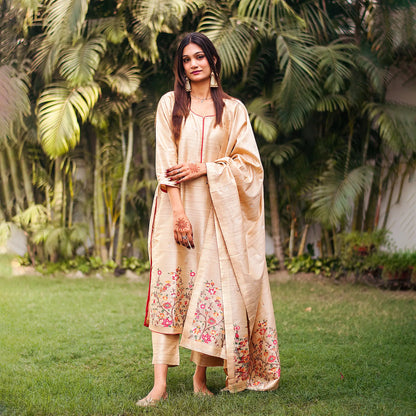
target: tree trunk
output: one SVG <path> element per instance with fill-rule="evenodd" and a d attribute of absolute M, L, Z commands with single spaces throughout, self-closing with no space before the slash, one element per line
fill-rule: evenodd
<path fill-rule="evenodd" d="M 25 194 L 27 202 L 27 205 L 30 206 L 35 203 L 33 191 L 33 187 L 26 163 L 26 159 L 23 152 L 22 153 L 20 159 L 21 170 L 22 174 L 23 181 Z"/>
<path fill-rule="evenodd" d="M 394 191 L 396 186 L 397 180 L 397 175 L 394 175 L 391 185 L 391 186 L 389 194 L 388 201 L 384 217 L 383 222 L 382 228 L 385 229 L 387 224 L 388 218 L 390 212 L 393 196 Z"/>
<path fill-rule="evenodd" d="M 146 183 L 146 205 L 150 214 L 152 204 L 152 193 L 148 185 L 151 176 L 150 171 L 150 167 L 148 151 L 148 146 L 147 141 L 145 135 L 141 134 L 141 139 L 140 143 L 141 147 L 141 154 L 143 169 L 143 177 Z"/>
<path fill-rule="evenodd" d="M 284 252 L 282 243 L 281 239 L 280 228 L 280 218 L 278 206 L 278 197 L 277 186 L 274 172 L 272 167 L 269 167 L 268 180 L 269 199 L 272 231 L 272 236 L 274 248 L 274 252 L 279 261 L 279 266 L 280 270 L 285 270 L 284 259 Z"/>
<path fill-rule="evenodd" d="M 93 215 L 94 221 L 94 230 L 95 252 L 105 263 L 108 259 L 108 255 L 105 243 L 106 238 L 104 202 L 103 203 L 101 174 L 100 149 L 99 139 L 96 139 L 94 173 L 94 211 Z"/>
<path fill-rule="evenodd" d="M 365 195 L 360 195 L 355 202 L 354 209 L 352 224 L 352 231 L 363 231 L 364 207 L 364 201 Z M 362 166 L 365 166 L 367 163 L 367 157 L 370 138 L 370 123 L 368 123 L 367 126 L 364 143 L 363 147 L 362 158 Z"/>
<path fill-rule="evenodd" d="M 63 185 L 63 176 L 61 168 L 61 161 L 62 161 L 61 157 L 57 157 L 55 160 L 54 184 L 52 204 L 52 210 L 53 220 L 57 222 L 59 218 L 60 225 L 64 225 L 62 223 L 63 197 L 64 188 Z"/>
<path fill-rule="evenodd" d="M 9 164 L 10 173 L 12 182 L 13 190 L 16 200 L 17 210 L 24 210 L 24 198 L 21 190 L 21 186 L 19 178 L 16 157 L 16 153 L 5 139 L 4 144 L 6 148 Z"/>
<path fill-rule="evenodd" d="M 72 227 L 73 219 L 73 212 L 74 200 L 73 179 L 73 174 L 72 170 L 69 170 L 68 179 L 68 192 L 69 196 L 68 209 L 68 217 L 67 224 L 68 228 Z"/>
<path fill-rule="evenodd" d="M 332 257 L 333 256 L 333 252 L 331 244 L 330 237 L 329 233 L 327 229 L 324 229 L 324 234 L 326 249 L 327 255 L 328 257 Z"/>
<path fill-rule="evenodd" d="M 119 224 L 118 240 L 117 245 L 116 258 L 115 260 L 117 264 L 121 264 L 123 246 L 124 244 L 124 232 L 125 218 L 126 204 L 127 192 L 128 178 L 133 152 L 133 148 L 134 134 L 133 129 L 134 125 L 133 120 L 132 109 L 130 106 L 128 113 L 129 120 L 128 129 L 128 136 L 127 149 L 124 162 L 124 169 L 121 187 L 120 219 Z"/>
<path fill-rule="evenodd" d="M 298 252 L 298 256 L 300 256 L 304 253 L 306 241 L 306 239 L 310 224 L 306 224 L 304 228 L 304 229 L 299 247 Z"/>
<path fill-rule="evenodd" d="M 369 232 L 373 231 L 374 227 L 375 220 L 376 214 L 379 191 L 379 184 L 382 179 L 382 175 L 381 168 L 380 164 L 376 162 L 376 167 L 375 165 L 372 185 L 370 191 L 369 199 L 364 221 L 364 229 L 362 230 Z"/>
<path fill-rule="evenodd" d="M 295 233 L 296 219 L 294 216 L 291 221 L 290 229 L 289 246 L 289 258 L 293 258 L 294 247 L 295 241 Z"/>
<path fill-rule="evenodd" d="M 13 199 L 12 201 L 9 185 L 9 180 L 7 171 L 7 167 L 5 155 L 2 149 L 0 149 L 0 175 L 2 186 L 4 202 L 5 203 L 7 219 L 10 219 L 13 213 Z"/>

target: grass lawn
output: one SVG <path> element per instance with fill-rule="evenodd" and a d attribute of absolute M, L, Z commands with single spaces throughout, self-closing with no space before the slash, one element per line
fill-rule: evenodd
<path fill-rule="evenodd" d="M 136 415 L 142 413 L 160 415 L 416 415 L 416 292 L 389 292 L 371 288 L 339 284 L 317 278 L 313 281 L 292 280 L 285 283 L 271 282 L 279 335 L 282 368 L 282 381 L 278 391 L 268 393 L 246 392 L 233 395 L 220 392 L 224 382 L 223 370 L 218 368 L 208 370 L 208 385 L 217 395 L 213 398 L 196 397 L 191 394 L 193 365 L 189 360 L 189 351 L 181 349 L 182 366 L 168 370 L 169 400 L 152 409 L 137 409 L 134 402 L 148 393 L 152 384 L 150 332 L 142 326 L 147 289 L 146 283 L 130 282 L 123 278 L 104 278 L 69 279 L 64 277 L 10 276 L 10 270 L 0 264 L 0 415 L 81 415 Z"/>

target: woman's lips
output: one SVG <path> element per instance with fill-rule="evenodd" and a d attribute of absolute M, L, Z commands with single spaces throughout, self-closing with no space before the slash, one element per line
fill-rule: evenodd
<path fill-rule="evenodd" d="M 202 72 L 201 70 L 199 70 L 191 72 L 192 75 L 196 75 Z"/>

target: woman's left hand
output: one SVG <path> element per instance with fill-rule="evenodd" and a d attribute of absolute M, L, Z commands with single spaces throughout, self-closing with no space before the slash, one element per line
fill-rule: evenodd
<path fill-rule="evenodd" d="M 171 181 L 177 184 L 183 182 L 196 179 L 206 174 L 206 163 L 196 163 L 190 162 L 192 163 L 182 163 L 171 167 L 166 170 L 166 177 Z"/>

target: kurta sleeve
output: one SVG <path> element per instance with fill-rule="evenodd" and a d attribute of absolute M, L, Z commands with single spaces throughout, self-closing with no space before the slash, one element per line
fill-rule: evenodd
<path fill-rule="evenodd" d="M 167 179 L 165 172 L 170 167 L 177 164 L 178 157 L 177 154 L 177 146 L 174 139 L 172 129 L 172 114 L 174 102 L 174 96 L 172 91 L 162 96 L 159 102 L 156 115 L 156 172 L 157 180 L 162 189 L 165 190 L 167 186 L 177 186 Z"/>

